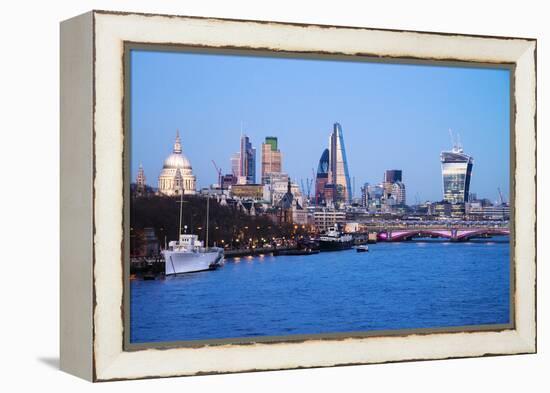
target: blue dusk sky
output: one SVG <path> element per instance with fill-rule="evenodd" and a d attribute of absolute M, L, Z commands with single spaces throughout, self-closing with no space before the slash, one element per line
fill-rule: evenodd
<path fill-rule="evenodd" d="M 407 203 L 442 200 L 442 183 L 439 153 L 452 147 L 448 129 L 460 134 L 465 153 L 475 157 L 470 190 L 495 202 L 500 187 L 505 197 L 509 197 L 510 74 L 508 70 L 498 69 L 283 58 L 133 50 L 131 54 L 131 176 L 134 181 L 140 162 L 144 168 L 148 184 L 155 187 L 165 157 L 171 153 L 176 132 L 179 128 L 184 153 L 190 160 L 200 188 L 216 182 L 217 176 L 211 159 L 226 173 L 231 173 L 230 156 L 239 150 L 241 125 L 256 149 L 257 181 L 261 178 L 261 144 L 266 136 L 277 136 L 283 156 L 283 170 L 300 184 L 300 179 L 311 178 L 322 152 L 327 146 L 333 122 L 342 124 L 350 177 L 355 178 L 355 195 L 360 196 L 360 187 L 364 182 L 381 183 L 385 169 L 402 169 L 407 191 Z"/>

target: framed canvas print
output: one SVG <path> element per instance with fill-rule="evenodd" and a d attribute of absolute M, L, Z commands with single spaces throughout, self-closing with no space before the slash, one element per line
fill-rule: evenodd
<path fill-rule="evenodd" d="M 61 23 L 61 368 L 92 381 L 178 376 L 527 353 L 536 353 L 536 40 L 347 27 L 94 11 Z"/>

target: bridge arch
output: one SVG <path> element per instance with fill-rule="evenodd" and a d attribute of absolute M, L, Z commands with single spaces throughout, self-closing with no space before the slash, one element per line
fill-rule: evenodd
<path fill-rule="evenodd" d="M 451 240 L 453 238 L 453 234 L 451 230 L 435 230 L 419 229 L 414 230 L 396 230 L 388 232 L 383 240 L 392 241 L 401 241 L 410 240 L 414 238 L 425 237 L 438 238 L 442 238 Z"/>
<path fill-rule="evenodd" d="M 456 241 L 466 241 L 476 237 L 479 237 L 487 235 L 495 235 L 510 236 L 510 231 L 506 228 L 485 228 L 483 229 L 459 230 L 457 230 L 456 237 Z"/>

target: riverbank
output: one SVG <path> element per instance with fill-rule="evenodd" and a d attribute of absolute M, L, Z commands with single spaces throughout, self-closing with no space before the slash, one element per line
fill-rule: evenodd
<path fill-rule="evenodd" d="M 247 248 L 231 250 L 225 250 L 223 255 L 227 258 L 241 257 L 248 256 L 254 256 L 263 254 L 267 254 L 274 253 L 278 251 L 289 250 L 297 250 L 297 246 L 284 246 L 280 247 L 274 247 L 252 248 Z"/>

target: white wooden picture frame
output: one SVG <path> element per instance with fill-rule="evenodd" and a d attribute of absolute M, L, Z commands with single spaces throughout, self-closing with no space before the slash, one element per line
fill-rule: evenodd
<path fill-rule="evenodd" d="M 348 27 L 311 25 L 174 16 L 92 11 L 61 23 L 61 369 L 91 381 L 98 381 L 331 366 L 417 360 L 532 353 L 536 350 L 536 39 L 489 37 Z M 438 61 L 510 65 L 513 69 L 513 98 L 515 102 L 512 139 L 513 269 L 514 291 L 512 295 L 514 314 L 513 327 L 496 331 L 455 331 L 325 339 L 312 338 L 293 342 L 260 342 L 244 345 L 238 343 L 162 349 L 148 348 L 124 350 L 124 243 L 124 55 L 125 43 L 283 52 L 312 56 L 362 56 L 384 61 Z"/>

